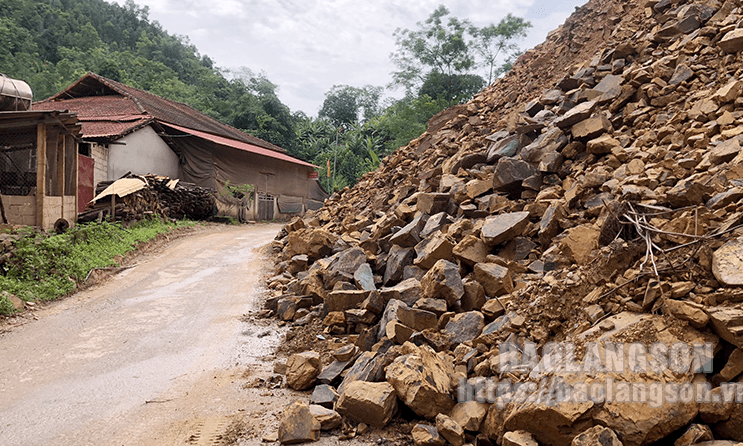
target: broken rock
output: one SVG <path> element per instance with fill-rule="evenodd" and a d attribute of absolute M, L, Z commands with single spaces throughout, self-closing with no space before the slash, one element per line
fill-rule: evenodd
<path fill-rule="evenodd" d="M 720 282 L 728 286 L 743 286 L 743 238 L 729 242 L 713 253 L 712 271 L 716 279 Z"/>
<path fill-rule="evenodd" d="M 450 306 L 459 301 L 464 294 L 464 288 L 462 280 L 459 273 L 459 267 L 455 264 L 442 259 L 436 262 L 436 264 L 426 273 L 421 281 L 422 292 L 425 297 L 432 298 L 444 298 Z"/>
<path fill-rule="evenodd" d="M 480 430 L 480 427 L 486 415 L 490 405 L 484 403 L 480 403 L 476 401 L 469 401 L 456 404 L 451 412 L 450 417 L 460 425 L 466 431 L 476 432 Z"/>
<path fill-rule="evenodd" d="M 595 426 L 577 435 L 572 441 L 571 446 L 623 446 L 617 437 L 616 433 L 610 429 L 603 426 Z"/>
<path fill-rule="evenodd" d="M 484 324 L 484 316 L 478 311 L 472 311 L 461 313 L 453 317 L 445 326 L 444 333 L 448 335 L 452 344 L 455 345 L 466 342 L 471 341 L 481 334 Z"/>
<path fill-rule="evenodd" d="M 322 384 L 317 386 L 316 386 L 310 398 L 310 403 L 314 405 L 319 405 L 328 408 L 333 408 L 334 405 L 338 398 L 338 395 L 334 388 L 328 385 Z"/>
<path fill-rule="evenodd" d="M 415 446 L 444 446 L 446 442 L 444 438 L 440 436 L 436 426 L 423 423 L 418 423 L 413 428 L 411 433 L 413 440 Z"/>
<path fill-rule="evenodd" d="M 436 232 L 427 239 L 422 241 L 415 247 L 416 257 L 414 261 L 415 265 L 425 269 L 431 269 L 438 260 L 445 259 L 450 259 L 452 255 L 454 245 L 444 233 Z"/>
<path fill-rule="evenodd" d="M 436 353 L 428 346 L 417 347 L 407 342 L 402 348 L 408 353 L 396 358 L 386 369 L 386 379 L 393 386 L 398 397 L 419 416 L 432 420 L 438 413 L 448 413 L 453 406 L 451 377 L 454 373 L 453 362 L 445 355 Z"/>
<path fill-rule="evenodd" d="M 299 390 L 304 390 L 310 388 L 314 383 L 321 371 L 320 355 L 316 352 L 302 352 L 304 353 L 293 354 L 287 362 L 287 373 L 286 375 L 287 383 L 292 389 Z"/>
<path fill-rule="evenodd" d="M 304 228 L 289 234 L 284 252 L 290 258 L 297 255 L 306 254 L 313 259 L 318 259 L 330 256 L 333 252 L 333 247 L 339 237 L 326 230 L 322 229 Z"/>
<path fill-rule="evenodd" d="M 453 255 L 465 264 L 472 266 L 477 263 L 484 262 L 491 249 L 479 238 L 471 234 L 464 237 L 453 249 Z"/>
<path fill-rule="evenodd" d="M 481 233 L 481 238 L 487 245 L 492 246 L 507 242 L 520 235 L 529 223 L 529 212 L 516 212 L 496 215 L 486 218 Z"/>
<path fill-rule="evenodd" d="M 502 446 L 539 446 L 537 442 L 532 434 L 523 430 L 514 431 L 508 432 L 503 436 Z"/>
<path fill-rule="evenodd" d="M 448 206 L 450 195 L 447 193 L 423 193 L 418 195 L 417 210 L 425 213 L 431 215 L 445 211 Z"/>
<path fill-rule="evenodd" d="M 321 425 L 312 414 L 309 405 L 296 400 L 284 410 L 281 419 L 278 432 L 278 439 L 281 444 L 293 444 L 311 441 L 316 441 L 320 438 Z"/>
<path fill-rule="evenodd" d="M 395 245 L 390 250 L 384 275 L 383 281 L 386 286 L 400 281 L 403 277 L 405 266 L 411 265 L 415 257 L 415 251 L 410 248 L 405 248 Z"/>
<path fill-rule="evenodd" d="M 340 414 L 334 410 L 318 405 L 309 405 L 310 412 L 321 425 L 321 430 L 326 431 L 332 430 L 340 426 L 342 420 Z"/>
<path fill-rule="evenodd" d="M 493 263 L 477 263 L 474 268 L 474 274 L 475 278 L 484 288 L 487 295 L 493 297 L 508 293 L 512 291 L 513 285 L 510 273 L 508 269 L 500 265 Z"/>
<path fill-rule="evenodd" d="M 464 431 L 460 425 L 445 414 L 439 413 L 435 418 L 437 430 L 441 436 L 454 446 L 462 446 L 464 443 Z"/>
<path fill-rule="evenodd" d="M 335 409 L 343 416 L 360 423 L 365 423 L 374 427 L 384 427 L 396 412 L 397 408 L 397 398 L 394 387 L 386 382 L 371 382 L 355 381 L 348 384 L 342 392 Z"/>

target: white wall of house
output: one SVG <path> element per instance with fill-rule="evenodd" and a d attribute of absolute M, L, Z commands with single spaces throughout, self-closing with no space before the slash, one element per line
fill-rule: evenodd
<path fill-rule="evenodd" d="M 165 175 L 174 178 L 178 177 L 179 160 L 177 156 L 149 125 L 118 140 L 109 146 L 108 161 L 108 180 L 115 180 L 129 172 L 142 175 L 147 174 Z"/>

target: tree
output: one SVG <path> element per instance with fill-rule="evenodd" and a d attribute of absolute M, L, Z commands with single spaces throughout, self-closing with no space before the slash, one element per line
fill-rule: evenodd
<path fill-rule="evenodd" d="M 395 31 L 397 49 L 390 57 L 399 70 L 392 73 L 393 79 L 391 86 L 401 86 L 405 88 L 408 95 L 427 95 L 445 105 L 450 105 L 468 99 L 483 87 L 486 81 L 472 71 L 477 67 L 486 68 L 487 83 L 491 83 L 495 77 L 510 69 L 510 62 L 518 52 L 518 47 L 512 40 L 526 36 L 526 30 L 532 26 L 529 22 L 509 14 L 498 23 L 479 28 L 467 20 L 449 16 L 449 10 L 441 4 L 424 22 L 417 22 L 418 30 L 400 29 Z"/>
<path fill-rule="evenodd" d="M 322 118 L 328 118 L 332 123 L 338 127 L 346 127 L 360 122 L 367 121 L 380 114 L 379 103 L 383 89 L 379 87 L 367 85 L 362 88 L 358 88 L 346 85 L 335 85 L 325 95 L 325 99 L 319 112 L 318 116 Z"/>
<path fill-rule="evenodd" d="M 444 21 L 450 12 L 444 5 L 440 5 L 424 22 L 417 22 L 419 30 L 397 29 L 393 35 L 396 39 L 397 51 L 392 53 L 390 57 L 399 70 L 393 73 L 392 86 L 403 86 L 409 94 L 424 82 L 427 75 L 431 72 L 436 72 L 447 76 L 466 73 L 476 64 L 471 49 L 466 40 L 466 35 L 474 28 L 469 21 L 452 17 Z M 453 96 L 454 92 L 448 92 L 447 96 Z"/>
<path fill-rule="evenodd" d="M 474 74 L 453 74 L 449 75 L 432 71 L 426 77 L 419 91 L 419 96 L 426 95 L 437 100 L 442 109 L 449 106 L 466 101 L 483 88 L 485 84 L 485 80 L 481 76 Z"/>
<path fill-rule="evenodd" d="M 495 77 L 509 70 L 511 64 L 509 59 L 513 59 L 519 52 L 518 46 L 512 42 L 514 39 L 526 37 L 526 31 L 532 26 L 530 22 L 526 21 L 522 18 L 516 17 L 510 13 L 496 25 L 492 23 L 486 27 L 480 28 L 473 27 L 470 32 L 474 38 L 474 47 L 476 51 L 482 58 L 481 66 L 486 68 L 488 73 L 488 84 L 492 83 Z M 500 67 L 496 68 L 496 63 L 498 59 L 504 52 L 507 57 L 505 61 Z"/>

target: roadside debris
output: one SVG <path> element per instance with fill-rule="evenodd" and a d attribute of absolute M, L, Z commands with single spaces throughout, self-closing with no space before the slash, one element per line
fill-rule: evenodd
<path fill-rule="evenodd" d="M 124 221 L 135 221 L 153 215 L 176 219 L 206 220 L 214 216 L 216 208 L 216 200 L 211 190 L 162 176 L 148 175 L 142 176 L 129 173 L 119 180 L 101 182 L 97 185 L 95 197 L 78 217 L 78 222 L 86 222 L 108 218 Z"/>

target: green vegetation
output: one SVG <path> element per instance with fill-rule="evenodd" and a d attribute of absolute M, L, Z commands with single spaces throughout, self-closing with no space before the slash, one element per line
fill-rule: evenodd
<path fill-rule="evenodd" d="M 292 112 L 277 96 L 278 87 L 263 74 L 256 74 L 246 67 L 232 71 L 218 68 L 208 56 L 200 54 L 187 37 L 170 35 L 156 22 L 149 21 L 149 9 L 128 0 L 124 6 L 102 0 L 0 0 L 0 71 L 29 83 L 38 101 L 59 92 L 89 71 L 176 101 L 181 101 L 219 120 L 286 149 L 290 155 L 321 166 L 321 182 L 329 192 L 354 184 L 361 175 L 379 165 L 381 159 L 423 133 L 430 118 L 445 108 L 468 100 L 486 84 L 510 68 L 510 63 L 519 53 L 514 41 L 523 36 L 531 24 L 510 14 L 498 23 L 478 28 L 467 20 L 451 17 L 448 9 L 442 4 L 414 29 L 398 29 L 395 33 L 397 50 L 390 56 L 397 67 L 390 88 L 404 87 L 405 96 L 398 100 L 383 100 L 384 87 L 369 85 L 359 87 L 338 84 L 328 91 L 318 117 L 312 118 L 300 111 Z M 332 171 L 328 177 L 328 160 Z"/>
<path fill-rule="evenodd" d="M 183 102 L 219 120 L 283 147 L 291 147 L 294 143 L 293 119 L 290 110 L 277 98 L 275 86 L 262 74 L 257 75 L 246 69 L 234 72 L 220 71 L 208 56 L 200 54 L 185 36 L 171 36 L 157 23 L 149 20 L 147 7 L 140 7 L 130 0 L 123 6 L 99 0 L 0 0 L 0 72 L 25 81 L 33 88 L 35 100 L 41 100 L 59 92 L 89 71 L 170 99 Z"/>
<path fill-rule="evenodd" d="M 364 173 L 378 167 L 381 159 L 425 132 L 428 120 L 441 110 L 470 99 L 485 86 L 486 81 L 476 70 L 484 70 L 488 83 L 510 69 L 510 64 L 520 53 L 513 40 L 524 37 L 531 24 L 523 19 L 508 15 L 498 23 L 478 28 L 468 21 L 449 16 L 449 10 L 441 4 L 424 22 L 419 22 L 417 30 L 399 29 L 395 32 L 397 51 L 390 56 L 399 70 L 393 73 L 392 87 L 404 87 L 406 97 L 380 105 L 382 88 L 369 85 L 359 88 L 346 85 L 336 85 L 328 92 L 317 119 L 298 116 L 296 124 L 296 145 L 290 149 L 291 153 L 321 167 L 321 182 L 327 191 L 337 190 L 353 184 Z M 328 166 L 332 174 L 327 176 Z"/>
<path fill-rule="evenodd" d="M 24 300 L 53 300 L 70 293 L 83 283 L 93 269 L 115 266 L 117 257 L 125 254 L 136 248 L 139 243 L 154 239 L 158 234 L 166 233 L 177 227 L 194 225 L 194 222 L 186 221 L 172 223 L 159 219 L 152 219 L 139 222 L 124 228 L 118 223 L 102 222 L 75 226 L 62 235 L 52 235 L 29 228 L 25 229 L 21 238 L 14 243 L 14 249 L 0 271 L 0 289 L 15 295 Z M 12 314 L 13 308 L 8 299 L 0 297 L 0 314 Z"/>
<path fill-rule="evenodd" d="M 449 16 L 450 12 L 444 5 L 440 5 L 424 22 L 417 22 L 418 29 L 397 29 L 395 34 L 397 49 L 390 57 L 399 70 L 394 72 L 392 86 L 403 86 L 408 96 L 427 94 L 449 106 L 469 99 L 486 84 L 485 79 L 476 73 L 477 68 L 485 69 L 488 85 L 496 77 L 510 69 L 510 64 L 520 53 L 513 40 L 524 37 L 531 26 L 530 22 L 509 14 L 498 23 L 479 28 L 467 20 Z"/>

